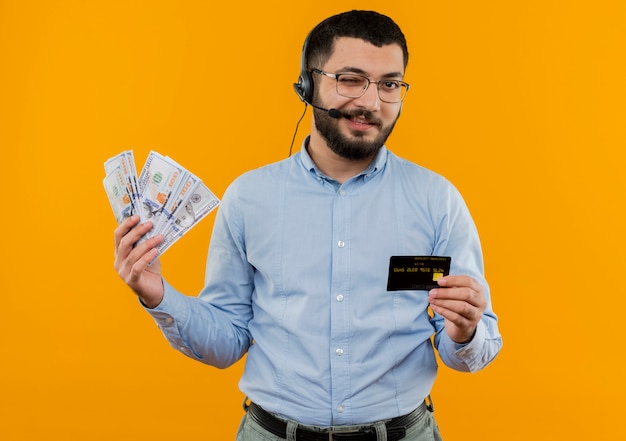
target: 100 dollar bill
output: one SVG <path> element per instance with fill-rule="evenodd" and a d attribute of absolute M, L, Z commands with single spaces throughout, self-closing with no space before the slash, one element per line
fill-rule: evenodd
<path fill-rule="evenodd" d="M 116 220 L 119 224 L 129 217 L 136 214 L 140 216 L 141 222 L 152 221 L 153 227 L 139 242 L 161 233 L 164 239 L 158 247 L 158 257 L 162 254 L 219 205 L 219 200 L 211 190 L 196 176 L 170 158 L 154 151 L 150 152 L 138 178 L 136 171 L 133 151 L 125 151 L 105 161 L 104 167 L 106 175 L 103 184 Z"/>

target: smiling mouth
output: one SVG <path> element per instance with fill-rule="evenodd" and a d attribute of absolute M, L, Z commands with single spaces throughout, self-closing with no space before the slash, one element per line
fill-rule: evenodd
<path fill-rule="evenodd" d="M 380 125 L 380 121 L 372 116 L 367 115 L 367 112 L 359 112 L 361 113 L 354 114 L 344 113 L 344 117 L 350 121 L 352 127 L 359 129 L 367 129 L 372 127 L 376 127 Z"/>

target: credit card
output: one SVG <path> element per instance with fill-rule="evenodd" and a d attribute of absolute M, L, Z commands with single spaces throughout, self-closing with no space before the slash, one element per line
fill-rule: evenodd
<path fill-rule="evenodd" d="M 449 274 L 451 261 L 451 257 L 439 256 L 391 256 L 390 259 L 387 291 L 408 290 L 429 290 L 438 287 L 436 280 Z"/>

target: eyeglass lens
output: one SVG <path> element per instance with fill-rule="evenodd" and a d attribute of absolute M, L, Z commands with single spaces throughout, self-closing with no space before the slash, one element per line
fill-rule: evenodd
<path fill-rule="evenodd" d="M 362 96 L 370 85 L 370 79 L 359 75 L 345 74 L 340 74 L 336 76 L 337 84 L 337 93 L 343 96 L 353 98 L 357 98 Z M 382 101 L 389 102 L 398 102 L 402 101 L 407 90 L 406 84 L 395 80 L 381 80 L 377 82 L 371 82 L 376 84 L 378 91 L 379 97 Z"/>

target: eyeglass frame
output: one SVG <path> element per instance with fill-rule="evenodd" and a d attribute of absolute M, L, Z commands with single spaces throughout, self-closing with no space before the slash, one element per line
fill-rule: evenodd
<path fill-rule="evenodd" d="M 350 72 L 332 73 L 326 72 L 315 68 L 310 70 L 311 73 L 316 73 L 336 80 L 336 90 L 339 95 L 348 98 L 356 99 L 362 97 L 368 89 L 370 84 L 375 83 L 377 86 L 377 94 L 380 100 L 383 102 L 391 104 L 403 102 L 410 88 L 410 84 L 403 81 L 392 79 L 384 79 L 376 81 L 371 80 L 366 76 Z M 349 96 L 343 95 L 338 91 L 339 83 L 339 78 L 343 75 L 349 75 L 359 77 L 368 81 L 359 96 Z M 398 83 L 405 88 L 404 94 L 399 101 L 387 101 L 380 96 L 380 83 L 390 81 Z"/>

